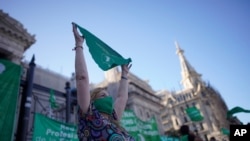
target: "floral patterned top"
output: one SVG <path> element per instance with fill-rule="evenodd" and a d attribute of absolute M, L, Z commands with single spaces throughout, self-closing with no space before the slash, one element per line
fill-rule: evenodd
<path fill-rule="evenodd" d="M 132 136 L 129 135 L 125 130 L 120 128 L 116 124 L 111 122 L 111 120 L 116 120 L 117 122 L 117 116 L 115 111 L 113 109 L 113 114 L 109 117 L 113 119 L 106 118 L 106 117 L 101 115 L 97 109 L 95 107 L 93 103 L 91 103 L 91 105 L 88 110 L 86 114 L 82 113 L 81 109 L 79 107 L 78 114 L 78 130 L 77 134 L 78 134 L 79 141 L 135 141 Z"/>

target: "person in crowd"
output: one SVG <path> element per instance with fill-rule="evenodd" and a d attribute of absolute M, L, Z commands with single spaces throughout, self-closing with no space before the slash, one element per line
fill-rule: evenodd
<path fill-rule="evenodd" d="M 79 106 L 78 115 L 78 137 L 80 141 L 134 141 L 134 138 L 130 135 L 128 133 L 119 123 L 125 108 L 127 102 L 128 96 L 128 83 L 127 76 L 129 72 L 131 65 L 129 64 L 121 65 L 121 77 L 117 94 L 115 100 L 110 96 L 106 88 L 96 88 L 90 92 L 89 83 L 89 79 L 88 72 L 83 51 L 84 49 L 83 45 L 84 41 L 84 36 L 82 36 L 78 33 L 76 24 L 72 23 L 73 28 L 73 32 L 75 40 L 75 46 L 73 50 L 75 50 L 75 74 L 76 78 L 77 98 L 77 102 Z"/>
<path fill-rule="evenodd" d="M 210 140 L 211 141 L 216 141 L 215 137 L 211 137 Z"/>
<path fill-rule="evenodd" d="M 181 137 L 181 139 L 179 140 L 184 141 L 203 141 L 199 136 L 189 130 L 189 126 L 185 125 L 182 125 L 179 130 Z"/>

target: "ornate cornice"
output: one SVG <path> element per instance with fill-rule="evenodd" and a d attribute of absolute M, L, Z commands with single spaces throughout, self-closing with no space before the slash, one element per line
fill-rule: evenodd
<path fill-rule="evenodd" d="M 12 37 L 13 37 L 24 44 L 24 51 L 30 47 L 30 46 L 36 42 L 35 37 L 35 35 L 30 35 L 32 34 L 28 33 L 27 29 L 24 28 L 22 24 L 13 18 L 11 17 L 6 13 L 4 13 L 1 9 L 0 11 L 0 31 Z"/>

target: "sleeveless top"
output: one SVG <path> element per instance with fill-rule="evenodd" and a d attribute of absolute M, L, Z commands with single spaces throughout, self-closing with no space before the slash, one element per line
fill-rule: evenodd
<path fill-rule="evenodd" d="M 109 118 L 106 117 L 101 115 L 99 111 L 97 110 L 92 102 L 89 107 L 87 113 L 83 113 L 81 109 L 79 107 L 78 110 L 78 129 L 77 133 L 78 135 L 79 141 L 135 141 L 132 136 L 129 135 L 123 128 L 119 127 L 114 123 L 111 122 L 111 120 L 116 120 L 117 122 L 117 116 L 115 111 L 113 109 L 112 115 L 109 116 Z M 112 118 L 113 119 L 108 119 L 110 118 Z"/>

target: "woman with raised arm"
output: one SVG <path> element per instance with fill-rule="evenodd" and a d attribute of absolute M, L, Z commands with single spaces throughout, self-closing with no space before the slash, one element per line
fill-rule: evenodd
<path fill-rule="evenodd" d="M 128 87 L 127 76 L 131 65 L 127 64 L 121 66 L 121 78 L 117 95 L 114 102 L 113 101 L 112 96 L 111 98 L 105 88 L 96 88 L 90 92 L 89 85 L 89 80 L 87 68 L 83 52 L 83 47 L 84 37 L 79 35 L 77 29 L 76 24 L 72 23 L 75 40 L 75 47 L 74 49 L 76 53 L 75 56 L 75 69 L 77 89 L 77 101 L 79 106 L 78 115 L 78 136 L 80 141 L 134 141 L 133 137 L 129 135 L 125 129 L 121 127 L 119 123 L 125 108 L 128 97 Z"/>

